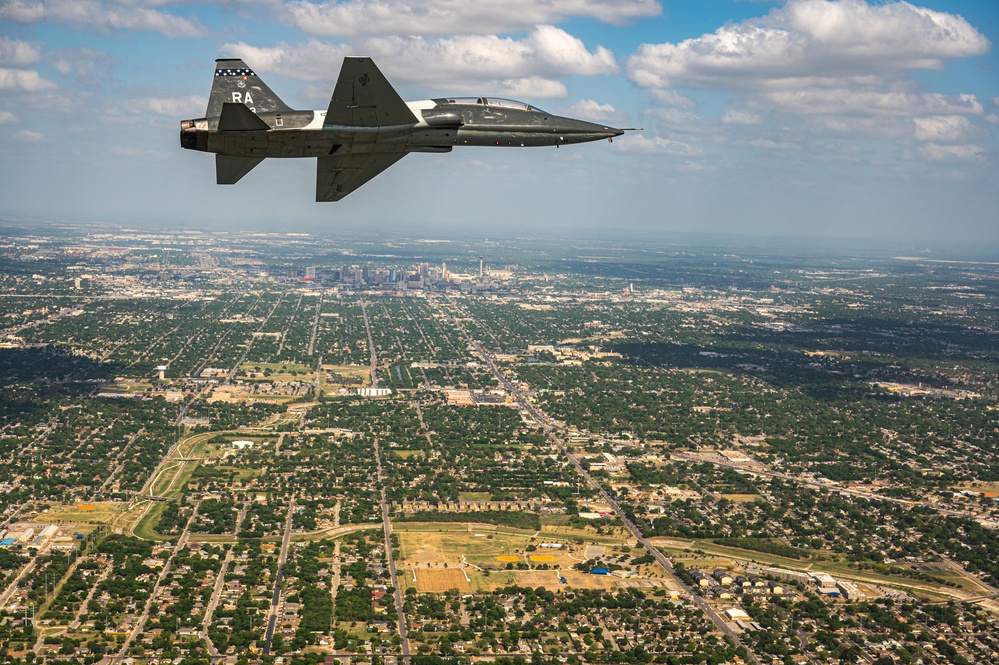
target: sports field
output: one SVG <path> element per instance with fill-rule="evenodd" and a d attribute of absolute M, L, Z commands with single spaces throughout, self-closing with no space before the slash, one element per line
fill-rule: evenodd
<path fill-rule="evenodd" d="M 585 560 L 587 549 L 594 546 L 593 541 L 580 543 L 559 539 L 550 534 L 508 533 L 489 527 L 472 525 L 457 531 L 454 524 L 446 525 L 450 530 L 431 524 L 418 526 L 412 523 L 400 523 L 401 528 L 394 531 L 400 542 L 400 555 L 397 561 L 401 571 L 408 569 L 405 575 L 406 584 L 422 592 L 439 592 L 451 589 L 486 592 L 512 584 L 534 588 L 540 586 L 553 590 L 568 587 L 606 589 L 614 588 L 617 578 L 588 574 L 573 570 L 572 566 Z M 544 543 L 560 543 L 562 548 L 540 547 Z M 608 548 L 597 544 L 596 551 L 603 552 Z M 516 568 L 526 563 L 532 567 L 527 570 Z M 567 578 L 564 584 L 559 577 Z"/>
<path fill-rule="evenodd" d="M 472 588 L 463 571 L 457 569 L 415 568 L 409 572 L 416 577 L 415 586 L 419 592 L 443 592 L 453 590 L 464 592 L 471 592 Z"/>

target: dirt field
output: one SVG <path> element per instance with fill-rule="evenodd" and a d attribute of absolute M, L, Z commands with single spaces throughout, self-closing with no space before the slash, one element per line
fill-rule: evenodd
<path fill-rule="evenodd" d="M 471 592 L 472 588 L 464 573 L 457 569 L 437 569 L 415 568 L 416 580 L 415 586 L 419 592 L 437 593 L 452 590 L 463 592 Z"/>
<path fill-rule="evenodd" d="M 108 522 L 124 504 L 117 502 L 102 502 L 94 504 L 55 504 L 51 506 L 48 512 L 38 514 L 32 521 L 42 523 L 96 524 L 102 522 Z"/>
<path fill-rule="evenodd" d="M 721 497 L 735 503 L 752 503 L 757 501 L 761 501 L 764 499 L 760 495 L 754 494 L 722 494 Z"/>

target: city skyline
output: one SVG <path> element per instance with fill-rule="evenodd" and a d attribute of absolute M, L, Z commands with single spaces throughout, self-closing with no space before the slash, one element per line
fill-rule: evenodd
<path fill-rule="evenodd" d="M 0 1 L 0 162 L 3 170 L 0 215 L 9 221 L 102 222 L 228 229 L 325 231 L 364 228 L 448 232 L 631 233 L 662 239 L 685 233 L 994 244 L 999 236 L 994 220 L 999 100 L 994 43 L 999 30 L 997 11 L 985 4 L 958 0 L 873 4 L 859 1 L 715 2 L 691 6 L 670 2 L 509 4 L 497 9 L 459 3 L 285 2 L 171 3 L 144 9 L 122 1 L 30 2 Z M 314 165 L 271 159 L 233 188 L 215 186 L 211 164 L 181 151 L 176 139 L 179 119 L 203 115 L 214 57 L 243 57 L 292 107 L 325 109 L 342 56 L 353 53 L 372 55 L 406 100 L 458 94 L 490 94 L 520 99 L 552 111 L 645 130 L 605 143 L 553 151 L 464 150 L 449 156 L 412 155 L 353 199 L 331 206 L 311 203 Z"/>

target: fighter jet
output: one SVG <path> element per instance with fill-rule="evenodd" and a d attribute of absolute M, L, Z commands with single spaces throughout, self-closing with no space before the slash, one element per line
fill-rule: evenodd
<path fill-rule="evenodd" d="M 183 148 L 216 154 L 217 184 L 235 184 L 266 157 L 317 157 L 316 200 L 320 202 L 341 200 L 411 152 L 447 153 L 455 146 L 556 146 L 607 139 L 623 134 L 625 130 L 551 114 L 525 103 L 494 97 L 457 97 L 404 102 L 369 57 L 345 57 L 327 111 L 291 110 L 241 59 L 218 59 L 205 118 L 181 121 L 180 143 Z"/>

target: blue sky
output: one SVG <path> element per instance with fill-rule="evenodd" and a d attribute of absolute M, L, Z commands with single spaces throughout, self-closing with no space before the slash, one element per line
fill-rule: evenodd
<path fill-rule="evenodd" d="M 735 1 L 575 0 L 476 2 L 469 0 L 220 0 L 214 3 L 162 0 L 0 0 L 0 216 L 11 219 L 305 230 L 389 228 L 409 233 L 554 234 L 644 232 L 660 241 L 686 232 L 882 240 L 914 245 L 957 241 L 999 248 L 999 56 L 999 5 L 973 0 L 880 1 L 846 0 Z M 204 115 L 215 57 L 241 56 L 294 108 L 325 109 L 344 54 L 371 55 L 406 100 L 471 93 L 513 97 L 562 114 L 644 129 L 613 141 L 554 149 L 457 149 L 449 155 L 413 154 L 338 204 L 314 204 L 314 160 L 268 160 L 234 186 L 215 186 L 212 156 L 179 148 L 179 120 Z"/>

